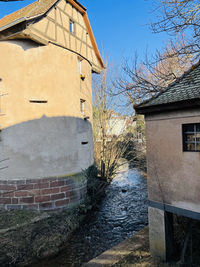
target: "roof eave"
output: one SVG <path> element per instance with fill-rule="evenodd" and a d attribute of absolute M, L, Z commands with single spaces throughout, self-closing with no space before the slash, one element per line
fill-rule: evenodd
<path fill-rule="evenodd" d="M 100 65 L 100 70 L 95 68 L 94 69 L 93 71 L 99 73 L 104 69 L 106 69 L 106 67 L 100 55 L 92 29 L 86 12 L 86 8 L 80 4 L 77 0 L 68 0 L 68 2 L 74 6 L 83 16 L 88 32 L 89 36 L 90 36 L 91 40 L 95 53 Z M 57 0 L 51 7 L 43 13 L 39 14 L 35 16 L 29 17 L 24 17 L 16 20 L 0 28 L 0 32 L 1 32 L 19 24 L 22 22 L 24 22 L 28 23 L 33 20 L 41 17 L 48 13 L 51 8 L 57 3 L 61 0 Z"/>
<path fill-rule="evenodd" d="M 25 22 L 26 21 L 26 17 L 25 17 L 15 20 L 8 24 L 2 27 L 0 27 L 0 32 L 1 32 L 18 24 L 22 22 Z"/>
<path fill-rule="evenodd" d="M 102 59 L 99 51 L 98 48 L 93 32 L 90 24 L 88 16 L 86 12 L 84 12 L 83 17 L 85 23 L 88 31 L 88 33 L 90 37 L 95 53 L 98 60 L 103 71 L 103 69 L 106 69 L 106 67 Z"/>
<path fill-rule="evenodd" d="M 169 111 L 181 110 L 191 108 L 200 108 L 200 98 L 195 98 L 197 99 L 193 99 L 176 102 L 163 104 L 151 106 L 145 107 L 143 107 L 135 105 L 134 108 L 136 112 L 136 114 L 144 114 L 159 113 Z"/>
<path fill-rule="evenodd" d="M 85 11 L 87 10 L 86 7 L 83 6 L 79 1 L 75 0 L 73 1 L 76 3 Z"/>
<path fill-rule="evenodd" d="M 136 110 L 137 109 L 143 109 L 143 107 L 142 106 L 148 103 L 150 103 L 157 98 L 166 92 L 172 87 L 178 83 L 182 80 L 195 69 L 199 66 L 200 66 L 200 60 L 195 64 L 190 67 L 190 68 L 174 81 L 170 84 L 163 90 L 159 92 L 152 97 L 146 100 L 139 104 L 134 106 Z"/>

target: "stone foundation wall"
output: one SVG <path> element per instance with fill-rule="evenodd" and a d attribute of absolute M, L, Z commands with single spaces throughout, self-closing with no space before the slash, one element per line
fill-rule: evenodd
<path fill-rule="evenodd" d="M 61 177 L 55 177 L 39 179 L 31 179 L 9 180 L 0 180 L 0 208 L 7 210 L 17 209 L 24 210 L 35 210 L 39 211 L 44 210 L 54 210 L 68 206 L 84 200 L 86 193 L 86 189 L 87 183 L 86 178 L 82 173 L 74 175 Z"/>

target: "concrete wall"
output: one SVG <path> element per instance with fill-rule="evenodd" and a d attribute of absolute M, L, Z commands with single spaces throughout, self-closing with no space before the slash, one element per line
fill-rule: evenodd
<path fill-rule="evenodd" d="M 1 180 L 13 179 L 25 179 L 57 176 L 80 172 L 93 163 L 92 115 L 91 69 L 90 64 L 85 60 L 82 61 L 82 68 L 85 79 L 84 81 L 80 79 L 77 62 L 78 60 L 77 55 L 65 49 L 50 44 L 47 46 L 41 46 L 25 41 L 16 41 L 10 41 L 0 42 L 0 78 L 3 80 L 0 83 L 0 92 L 5 95 L 1 97 L 1 110 L 0 123 L 1 127 L 0 156 L 0 177 Z M 85 99 L 85 113 L 82 114 L 80 108 L 80 99 Z M 32 100 L 47 101 L 47 103 L 31 103 Z M 84 116 L 89 116 L 90 120 L 84 120 Z M 82 142 L 89 142 L 83 145 Z"/>
<path fill-rule="evenodd" d="M 155 201 L 167 203 L 176 207 L 194 211 L 196 212 L 200 212 L 200 199 L 199 197 L 200 185 L 199 181 L 200 177 L 200 152 L 183 152 L 182 143 L 182 124 L 193 123 L 200 123 L 200 110 L 191 110 L 189 111 L 180 111 L 156 114 L 148 115 L 146 117 L 146 128 L 147 150 L 148 176 L 148 185 L 149 199 Z"/>

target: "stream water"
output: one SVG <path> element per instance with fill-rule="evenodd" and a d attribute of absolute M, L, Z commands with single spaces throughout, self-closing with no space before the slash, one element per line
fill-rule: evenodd
<path fill-rule="evenodd" d="M 126 166 L 118 172 L 118 173 L 113 181 L 107 188 L 105 197 L 102 201 L 99 209 L 91 215 L 89 219 L 74 233 L 73 237 L 68 244 L 57 256 L 52 259 L 47 259 L 33 266 L 38 267 L 48 266 L 49 267 L 60 267 L 64 266 L 79 267 L 79 266 L 100 254 L 104 251 L 119 243 L 125 239 L 131 236 L 136 232 L 144 227 L 147 223 L 147 190 L 146 179 L 141 176 L 137 169 L 130 169 Z"/>

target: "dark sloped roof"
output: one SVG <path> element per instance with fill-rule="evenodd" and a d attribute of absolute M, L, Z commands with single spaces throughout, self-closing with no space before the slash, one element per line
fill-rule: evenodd
<path fill-rule="evenodd" d="M 138 109 L 142 109 L 149 108 L 155 106 L 171 104 L 189 100 L 198 99 L 200 98 L 200 62 L 197 63 L 197 64 L 193 66 L 179 78 L 174 82 L 167 87 L 166 90 L 158 94 L 152 98 L 140 104 L 135 106 L 136 112 Z"/>

